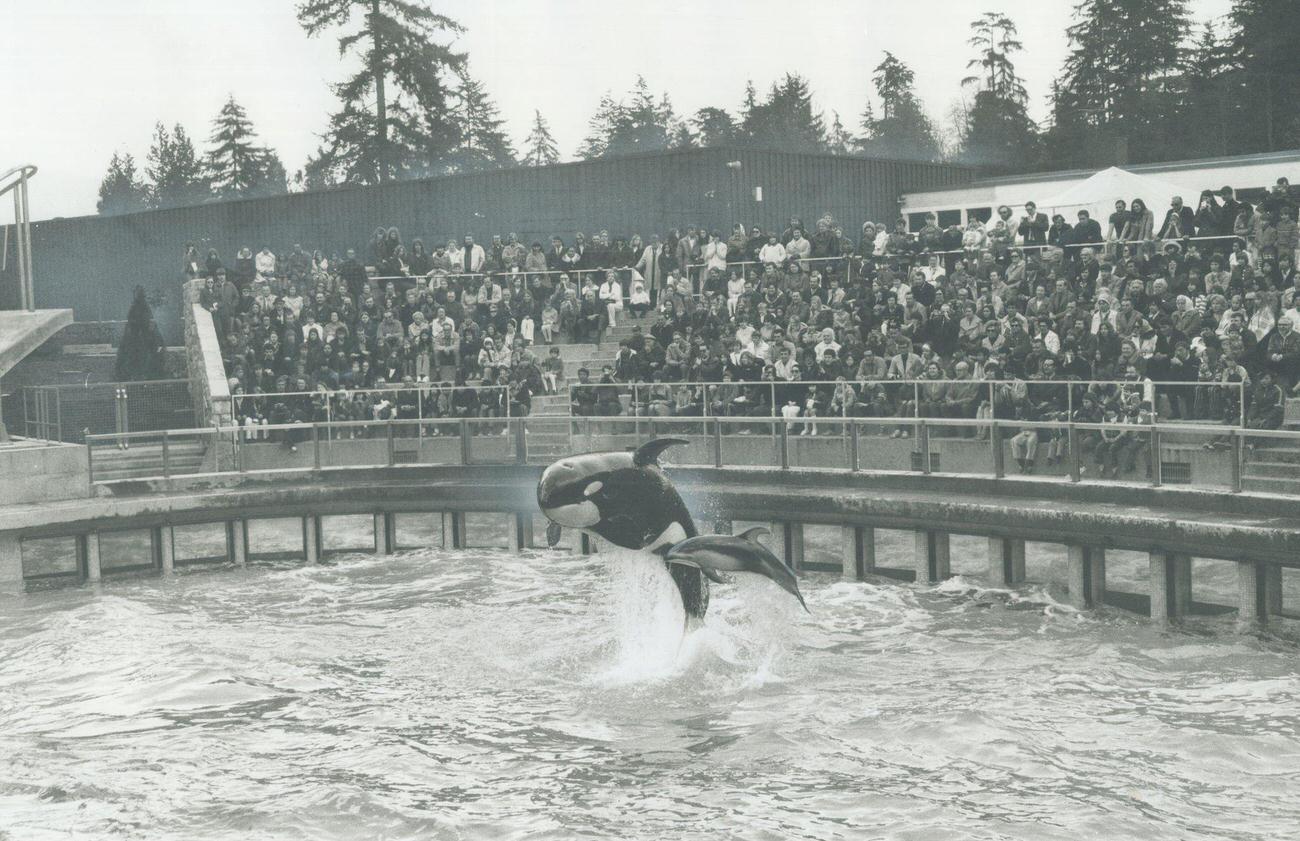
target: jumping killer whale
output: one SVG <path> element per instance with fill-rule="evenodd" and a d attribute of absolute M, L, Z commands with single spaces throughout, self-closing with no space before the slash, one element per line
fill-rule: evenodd
<path fill-rule="evenodd" d="M 769 577 L 802 601 L 792 572 L 766 549 L 752 540 L 724 535 L 700 536 L 684 502 L 658 464 L 658 456 L 670 446 L 688 443 L 683 439 L 659 437 L 631 451 L 598 452 L 564 457 L 546 468 L 537 486 L 537 501 L 542 512 L 555 526 L 586 530 L 622 548 L 650 551 L 664 557 L 689 617 L 702 618 L 707 610 L 709 594 L 705 576 L 719 582 L 718 571 L 749 571 Z"/>

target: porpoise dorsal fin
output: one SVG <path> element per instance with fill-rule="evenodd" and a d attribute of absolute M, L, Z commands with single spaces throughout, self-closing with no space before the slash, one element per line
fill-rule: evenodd
<path fill-rule="evenodd" d="M 633 453 L 633 465 L 643 467 L 657 464 L 657 460 L 661 453 L 669 447 L 675 445 L 686 445 L 689 441 L 679 438 L 657 438 L 638 447 Z"/>
<path fill-rule="evenodd" d="M 758 542 L 757 538 L 762 535 L 770 535 L 771 533 L 767 527 L 761 526 L 755 526 L 744 531 L 736 536 L 742 539 L 747 540 L 754 543 Z"/>

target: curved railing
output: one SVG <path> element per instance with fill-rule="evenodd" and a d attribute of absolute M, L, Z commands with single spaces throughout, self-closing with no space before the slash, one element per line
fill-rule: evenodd
<path fill-rule="evenodd" d="M 1032 475 L 1034 481 L 1142 486 L 1180 485 L 1232 493 L 1242 492 L 1244 471 L 1268 452 L 1300 452 L 1300 432 L 1186 424 L 1141 424 L 1008 421 L 1000 419 L 712 417 L 576 417 L 543 415 L 524 418 L 438 418 L 221 426 L 204 429 L 86 436 L 90 478 L 93 484 L 227 474 L 298 474 L 340 467 L 389 467 L 431 465 L 546 464 L 568 453 L 627 448 L 652 436 L 677 436 L 687 443 L 669 451 L 664 460 L 678 466 L 746 467 L 961 476 L 1006 479 Z"/>

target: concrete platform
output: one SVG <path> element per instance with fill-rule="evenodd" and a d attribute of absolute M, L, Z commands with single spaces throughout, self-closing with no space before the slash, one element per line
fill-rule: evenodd
<path fill-rule="evenodd" d="M 19 362 L 64 328 L 73 323 L 73 309 L 51 309 L 28 312 L 10 310 L 0 311 L 0 377 L 2 377 Z"/>

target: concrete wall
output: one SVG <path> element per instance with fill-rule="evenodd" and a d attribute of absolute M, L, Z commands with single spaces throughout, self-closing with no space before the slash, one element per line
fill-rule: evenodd
<path fill-rule="evenodd" d="M 199 304 L 203 282 L 195 279 L 184 287 L 185 300 L 183 306 L 186 358 L 191 399 L 194 405 L 194 420 L 198 426 L 225 425 L 231 423 L 233 409 L 228 379 L 214 322 L 210 312 Z"/>
<path fill-rule="evenodd" d="M 0 448 L 0 505 L 17 505 L 49 501 L 85 498 L 91 495 L 85 446 L 56 444 L 49 446 L 23 445 Z"/>

